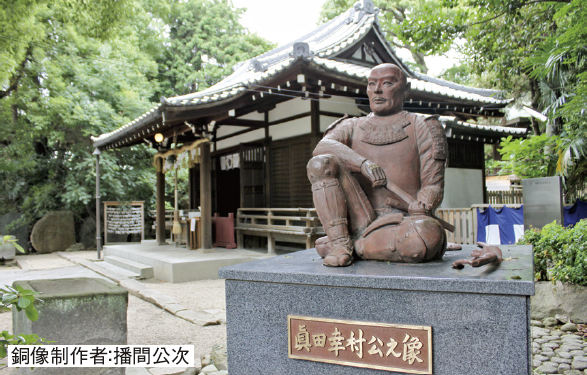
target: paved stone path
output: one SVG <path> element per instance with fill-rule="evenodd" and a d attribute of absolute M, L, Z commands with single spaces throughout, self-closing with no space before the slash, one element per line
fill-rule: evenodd
<path fill-rule="evenodd" d="M 532 332 L 532 366 L 534 370 L 534 374 L 586 375 L 587 375 L 587 342 L 576 332 L 566 332 L 556 327 L 538 327 L 543 323 L 533 321 Z"/>

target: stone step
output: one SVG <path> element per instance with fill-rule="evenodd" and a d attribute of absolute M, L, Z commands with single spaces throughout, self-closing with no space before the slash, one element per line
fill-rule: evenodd
<path fill-rule="evenodd" d="M 138 279 L 142 278 L 139 273 L 134 272 L 120 267 L 105 261 L 100 261 L 96 262 L 88 262 L 91 263 L 87 267 L 100 274 L 118 283 L 121 279 Z"/>
<path fill-rule="evenodd" d="M 142 278 L 150 278 L 154 277 L 153 267 L 148 265 L 127 259 L 121 257 L 115 256 L 105 256 L 104 261 L 115 266 L 122 268 L 137 274 Z"/>

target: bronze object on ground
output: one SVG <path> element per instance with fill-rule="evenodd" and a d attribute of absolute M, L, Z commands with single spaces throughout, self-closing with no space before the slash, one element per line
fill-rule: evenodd
<path fill-rule="evenodd" d="M 492 264 L 496 266 L 500 264 L 502 260 L 502 253 L 499 247 L 480 242 L 476 244 L 482 248 L 474 250 L 471 254 L 472 259 L 466 259 L 458 260 L 452 263 L 452 267 L 458 269 L 462 269 L 466 264 L 470 264 L 473 267 L 479 267 L 488 264 Z"/>

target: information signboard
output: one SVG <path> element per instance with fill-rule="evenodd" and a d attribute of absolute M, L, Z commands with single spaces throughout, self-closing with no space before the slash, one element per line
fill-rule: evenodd
<path fill-rule="evenodd" d="M 558 224 L 562 225 L 563 221 L 562 184 L 561 178 L 558 176 L 551 177 L 528 179 L 522 180 L 523 190 L 524 222 L 524 229 L 527 230 L 531 228 L 541 229 L 543 226 L 556 220 Z"/>
<path fill-rule="evenodd" d="M 132 202 L 104 202 L 104 244 L 108 244 L 108 234 L 128 235 L 129 234 L 141 234 L 141 240 L 144 240 L 144 201 L 134 201 Z"/>

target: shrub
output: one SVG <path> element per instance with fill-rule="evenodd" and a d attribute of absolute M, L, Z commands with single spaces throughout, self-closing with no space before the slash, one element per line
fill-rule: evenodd
<path fill-rule="evenodd" d="M 587 219 L 583 219 L 572 227 L 566 228 L 554 222 L 546 225 L 541 230 L 531 229 L 526 231 L 524 235 L 517 244 L 529 244 L 534 246 L 534 263 L 535 277 L 537 281 L 560 281 L 564 283 L 571 283 L 581 285 L 587 285 Z"/>

